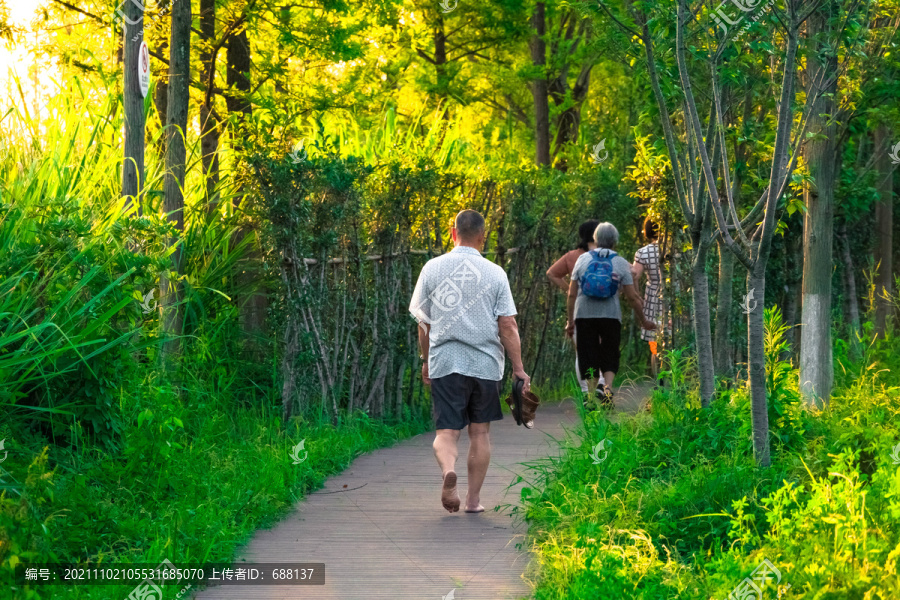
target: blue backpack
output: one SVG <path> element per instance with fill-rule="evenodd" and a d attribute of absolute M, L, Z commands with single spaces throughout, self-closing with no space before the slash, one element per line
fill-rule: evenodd
<path fill-rule="evenodd" d="M 604 256 L 600 256 L 598 250 L 589 251 L 592 258 L 580 280 L 582 293 L 588 297 L 596 299 L 607 299 L 612 297 L 617 293 L 618 285 L 618 279 L 615 275 L 612 260 L 617 254 L 611 250 Z"/>

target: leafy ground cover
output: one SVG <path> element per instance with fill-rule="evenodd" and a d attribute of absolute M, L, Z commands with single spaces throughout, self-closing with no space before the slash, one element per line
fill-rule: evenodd
<path fill-rule="evenodd" d="M 431 423 L 422 415 L 410 415 L 401 424 L 374 420 L 361 413 L 345 416 L 337 425 L 314 416 L 294 419 L 285 427 L 276 401 L 239 406 L 235 394 L 201 381 L 187 382 L 179 391 L 159 380 L 149 380 L 132 390 L 121 389 L 116 401 L 121 407 L 123 427 L 121 452 L 108 452 L 83 445 L 72 451 L 48 447 L 26 462 L 13 455 L 4 464 L 5 489 L 0 497 L 0 538 L 6 551 L 1 558 L 5 577 L 19 561 L 159 564 L 164 558 L 176 563 L 230 562 L 238 546 L 256 530 L 276 522 L 303 495 L 321 486 L 326 477 L 345 468 L 356 456 L 428 429 Z M 134 586 L 103 586 L 10 588 L 16 599 L 49 598 L 83 599 L 126 598 Z M 173 597 L 180 591 L 169 585 L 166 598 Z"/>
<path fill-rule="evenodd" d="M 183 304 L 182 351 L 164 361 L 161 350 L 173 337 L 161 331 L 158 284 L 172 266 L 165 239 L 172 232 L 159 213 L 123 216 L 115 179 L 108 176 L 117 155 L 116 124 L 84 123 L 76 94 L 58 97 L 59 119 L 48 124 L 46 148 L 33 145 L 26 133 L 38 123 L 5 121 L 4 152 L 0 153 L 0 361 L 0 497 L 0 598 L 126 598 L 133 587 L 103 586 L 17 588 L 7 579 L 19 562 L 68 562 L 84 564 L 227 562 L 250 533 L 279 519 L 295 501 L 360 455 L 431 427 L 424 402 L 412 403 L 380 420 L 356 411 L 326 414 L 319 402 L 286 423 L 281 418 L 279 357 L 269 336 L 247 339 L 235 297 L 241 296 L 239 261 L 247 256 L 249 236 L 238 242 L 234 218 L 207 221 L 194 213 L 181 245 L 187 258 Z"/>
<path fill-rule="evenodd" d="M 745 598 L 886 599 L 900 597 L 900 452 L 898 366 L 891 338 L 873 343 L 854 361 L 838 346 L 838 387 L 827 410 L 815 414 L 800 407 L 795 371 L 779 358 L 786 347 L 779 314 L 767 314 L 768 395 L 774 454 L 772 468 L 759 469 L 754 464 L 750 439 L 749 400 L 745 388 L 721 386 L 710 409 L 701 409 L 685 359 L 673 353 L 668 387 L 654 393 L 652 413 L 613 423 L 602 416 L 588 415 L 562 458 L 536 466 L 534 484 L 523 490 L 524 509 L 536 558 L 530 575 L 536 586 L 536 600 L 588 598 L 703 599 Z"/>

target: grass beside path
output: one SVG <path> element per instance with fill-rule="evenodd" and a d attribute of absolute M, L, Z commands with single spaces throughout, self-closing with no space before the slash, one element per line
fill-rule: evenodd
<path fill-rule="evenodd" d="M 344 469 L 356 456 L 430 429 L 428 415 L 409 415 L 406 422 L 388 425 L 359 414 L 345 416 L 338 426 L 316 419 L 293 419 L 287 426 L 281 423 L 279 405 L 261 400 L 251 407 L 201 388 L 183 391 L 181 401 L 170 389 L 147 382 L 140 393 L 121 394 L 125 427 L 120 450 L 112 452 L 78 450 L 50 454 L 38 436 L 31 438 L 32 456 L 12 455 L 3 465 L 16 493 L 5 490 L 0 499 L 0 563 L 4 577 L 18 561 L 79 562 L 86 560 L 112 566 L 124 563 L 160 563 L 164 558 L 176 563 L 231 562 L 236 548 L 256 530 L 279 520 L 301 496 L 320 487 L 328 476 Z M 77 587 L 39 586 L 11 591 L 15 600 L 48 599 L 125 599 L 135 585 Z M 301 462 L 293 465 L 292 449 L 303 440 L 303 448 L 296 453 Z M 167 585 L 166 598 L 175 597 L 179 590 Z"/>
<path fill-rule="evenodd" d="M 643 599 L 720 600 L 754 580 L 766 598 L 847 599 L 894 599 L 900 597 L 900 466 L 892 459 L 900 440 L 900 392 L 896 360 L 887 346 L 880 357 L 869 356 L 856 365 L 844 364 L 844 385 L 835 391 L 828 411 L 814 414 L 800 407 L 796 372 L 777 360 L 779 345 L 774 343 L 768 373 L 773 465 L 768 469 L 757 469 L 751 452 L 748 391 L 744 389 L 720 389 L 710 409 L 702 409 L 679 356 L 670 378 L 674 387 L 654 393 L 652 413 L 612 421 L 597 413 L 588 416 L 566 455 L 537 467 L 535 489 L 523 490 L 530 545 L 537 556 L 528 575 L 535 585 L 535 600 L 618 598 Z M 760 564 L 769 576 L 761 578 Z"/>

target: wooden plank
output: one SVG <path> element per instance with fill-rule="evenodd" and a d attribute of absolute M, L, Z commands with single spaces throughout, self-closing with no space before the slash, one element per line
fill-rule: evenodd
<path fill-rule="evenodd" d="M 323 489 L 309 495 L 288 517 L 272 529 L 257 532 L 239 554 L 243 562 L 314 562 L 326 564 L 325 586 L 215 586 L 195 595 L 199 600 L 299 600 L 360 600 L 391 599 L 440 600 L 455 589 L 454 600 L 516 600 L 530 596 L 530 588 L 522 577 L 531 556 L 522 547 L 527 527 L 518 519 L 511 518 L 508 505 L 517 505 L 522 484 L 509 487 L 518 475 L 528 476 L 525 462 L 560 453 L 557 441 L 565 437 L 564 427 L 572 427 L 578 418 L 572 402 L 541 406 L 534 430 L 518 427 L 509 415 L 491 426 L 492 458 L 480 499 L 488 511 L 481 514 L 447 513 L 440 504 L 441 475 L 432 452 L 433 431 L 356 459 L 346 471 L 327 480 Z M 462 433 L 457 464 L 458 484 L 463 502 L 466 485 L 465 463 L 468 447 L 467 434 Z"/>

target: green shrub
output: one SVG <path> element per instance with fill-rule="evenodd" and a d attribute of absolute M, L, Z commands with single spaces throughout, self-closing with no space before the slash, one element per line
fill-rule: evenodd
<path fill-rule="evenodd" d="M 533 575 L 538 600 L 609 597 L 702 599 L 725 598 L 766 559 L 780 572 L 780 582 L 774 575 L 764 590 L 767 599 L 786 593 L 792 598 L 896 598 L 900 592 L 900 468 L 891 456 L 900 440 L 900 392 L 884 383 L 897 367 L 897 358 L 875 343 L 867 350 L 867 366 L 845 363 L 846 368 L 860 377 L 841 381 L 826 412 L 808 412 L 799 406 L 796 371 L 778 359 L 785 347 L 779 313 L 767 313 L 768 394 L 773 440 L 773 467 L 761 470 L 753 463 L 749 424 L 749 400 L 745 389 L 721 388 L 711 406 L 704 411 L 686 385 L 685 362 L 677 352 L 670 357 L 672 387 L 654 393 L 652 417 L 644 414 L 614 425 L 603 418 L 587 419 L 564 459 L 541 467 L 539 485 L 523 494 L 532 545 L 538 555 Z M 607 459 L 595 465 L 590 452 L 601 438 L 612 441 Z"/>

